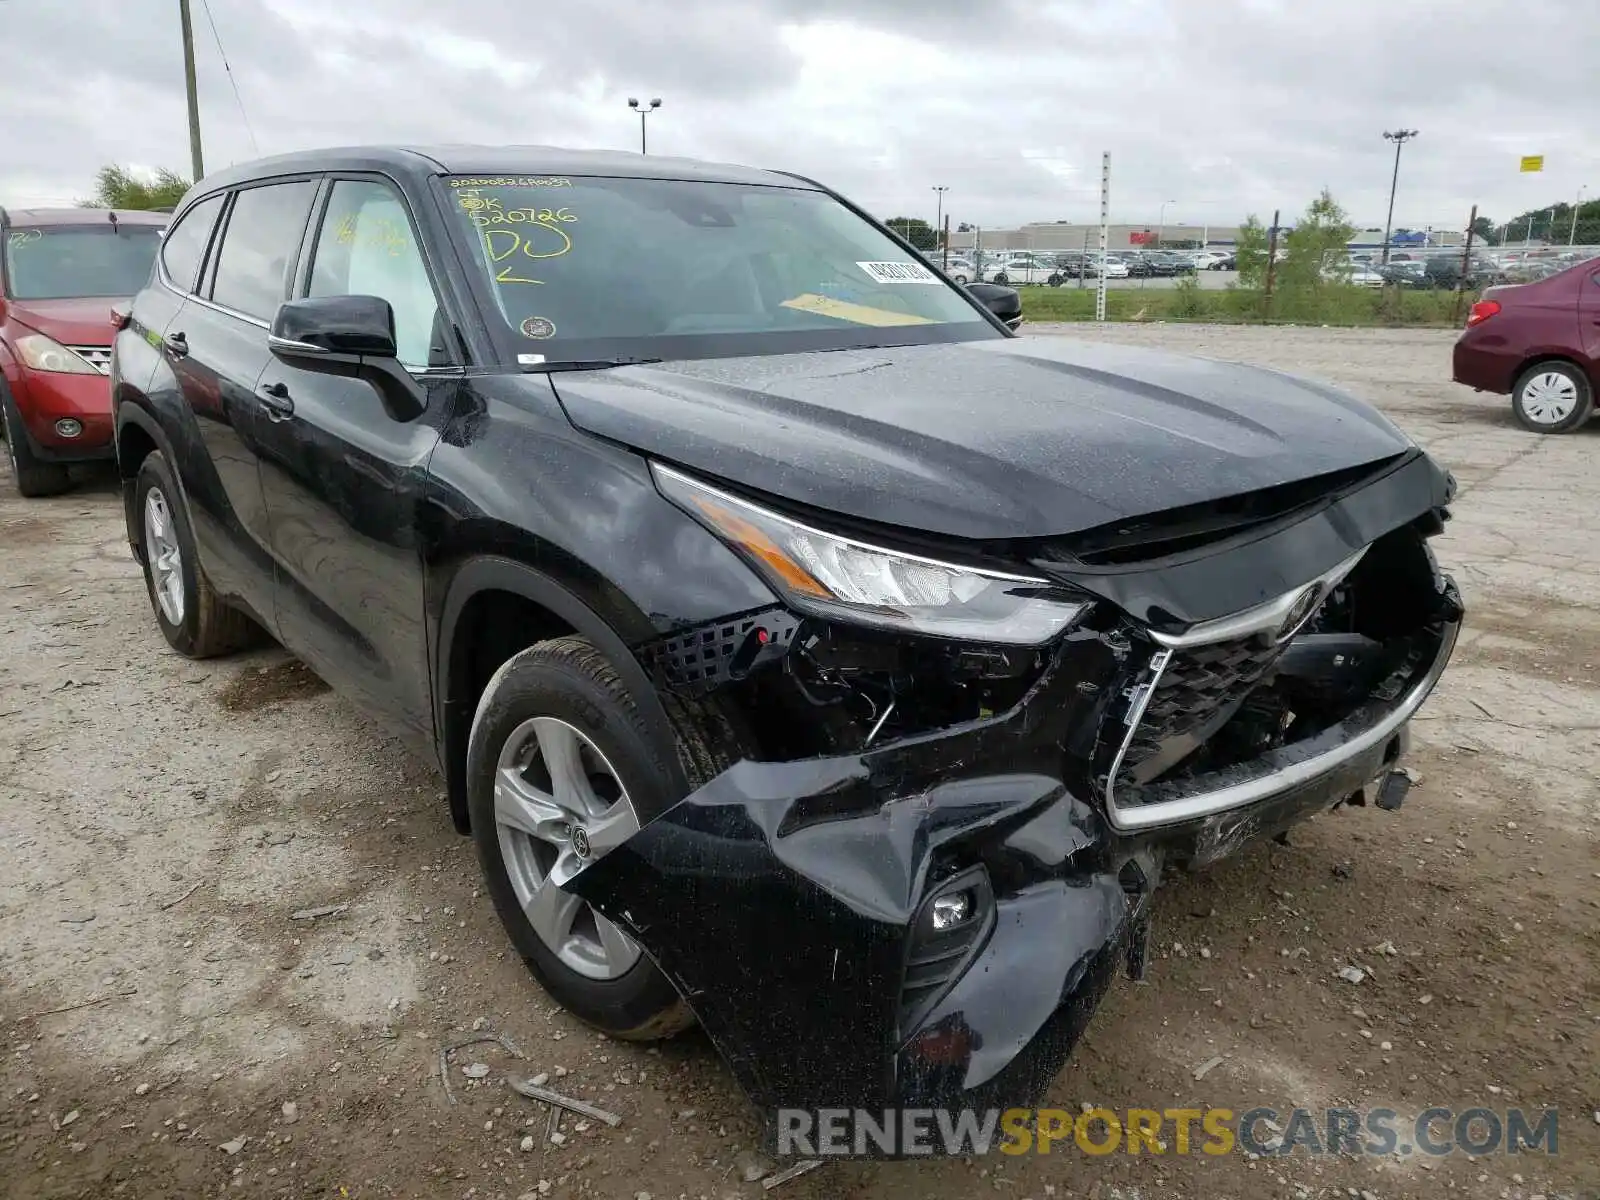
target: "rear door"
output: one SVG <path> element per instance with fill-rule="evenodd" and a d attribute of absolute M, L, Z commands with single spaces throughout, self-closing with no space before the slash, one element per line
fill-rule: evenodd
<path fill-rule="evenodd" d="M 238 190 L 230 199 L 222 228 L 197 288 L 167 327 L 162 344 L 200 439 L 203 454 L 174 465 L 183 478 L 196 537 L 209 579 L 222 596 L 242 598 L 255 613 L 271 621 L 273 576 L 267 545 L 269 531 L 257 460 L 257 434 L 261 421 L 255 385 L 270 356 L 265 345 L 269 323 L 287 294 L 292 267 L 316 190 L 316 179 L 303 179 L 272 181 Z"/>
<path fill-rule="evenodd" d="M 262 477 L 278 574 L 277 613 L 282 642 L 313 665 L 320 675 L 392 725 L 432 737 L 432 718 L 418 522 L 426 465 L 459 373 L 448 370 L 459 362 L 445 347 L 437 290 L 409 208 L 401 192 L 386 178 L 355 176 L 333 179 L 299 275 L 297 296 L 377 295 L 392 305 L 401 361 L 429 386 L 429 411 L 406 423 L 389 416 L 375 387 L 363 380 L 304 370 L 273 357 L 260 377 L 260 390 L 272 396 L 272 412 L 259 429 Z"/>

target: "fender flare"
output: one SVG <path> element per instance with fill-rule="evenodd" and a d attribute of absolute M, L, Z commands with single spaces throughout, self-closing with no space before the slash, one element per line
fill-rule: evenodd
<path fill-rule="evenodd" d="M 550 576 L 520 560 L 499 555 L 483 555 L 469 559 L 453 573 L 437 618 L 434 667 L 435 718 L 439 732 L 439 759 L 444 770 L 452 820 L 459 833 L 470 832 L 464 772 L 455 768 L 464 762 L 474 709 L 464 697 L 451 696 L 451 666 L 461 614 L 472 597 L 487 591 L 503 591 L 518 595 L 548 610 L 582 636 L 593 642 L 621 676 L 648 728 L 661 762 L 676 770 L 678 758 L 671 720 L 648 674 L 610 623 L 583 599 Z"/>
<path fill-rule="evenodd" d="M 150 437 L 176 473 L 180 467 L 170 439 L 157 418 L 136 400 L 119 399 L 115 406 L 114 444 L 118 471 L 122 479 L 123 506 L 128 539 L 135 559 L 143 565 L 142 552 L 137 534 L 137 523 L 134 511 L 134 480 L 125 469 L 123 450 L 123 434 L 127 426 L 136 426 Z"/>

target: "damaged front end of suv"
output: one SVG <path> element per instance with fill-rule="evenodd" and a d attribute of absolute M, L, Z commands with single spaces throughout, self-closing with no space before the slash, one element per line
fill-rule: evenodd
<path fill-rule="evenodd" d="M 813 528 L 802 518 L 673 468 L 654 467 L 660 492 L 740 552 L 782 598 L 781 604 L 685 630 L 637 649 L 678 721 L 696 728 L 685 744 L 715 746 L 717 761 L 694 791 L 568 885 L 634 936 L 678 989 L 756 1104 L 767 1108 L 1000 1106 L 1037 1100 L 1060 1068 L 1118 970 L 1142 972 L 1151 896 L 1167 868 L 1203 865 L 1319 812 L 1347 804 L 1398 807 L 1408 723 L 1446 668 L 1462 619 L 1461 598 L 1428 546 L 1447 518 L 1455 482 L 1413 446 L 1378 462 L 1059 538 L 974 547 L 971 567 Z"/>

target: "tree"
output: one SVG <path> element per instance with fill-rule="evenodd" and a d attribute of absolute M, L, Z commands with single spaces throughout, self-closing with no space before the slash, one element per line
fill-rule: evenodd
<path fill-rule="evenodd" d="M 1499 244 L 1498 229 L 1494 222 L 1488 216 L 1479 216 L 1472 225 L 1473 236 L 1475 241 L 1491 246 Z"/>
<path fill-rule="evenodd" d="M 1247 288 L 1260 287 L 1263 283 L 1267 260 L 1269 241 L 1268 232 L 1256 215 L 1250 214 L 1239 229 L 1236 245 L 1236 255 L 1240 286 Z"/>
<path fill-rule="evenodd" d="M 1308 205 L 1304 216 L 1285 237 L 1285 258 L 1281 268 L 1285 286 L 1315 287 L 1349 269 L 1348 244 L 1356 233 L 1345 211 L 1325 187 L 1320 195 Z"/>
<path fill-rule="evenodd" d="M 974 232 L 974 227 L 971 223 L 962 221 L 958 224 L 956 232 L 963 233 Z"/>
<path fill-rule="evenodd" d="M 921 218 L 896 217 L 885 222 L 889 227 L 912 244 L 917 250 L 930 251 L 938 248 L 939 240 L 931 225 Z"/>
<path fill-rule="evenodd" d="M 1530 239 L 1564 246 L 1574 236 L 1573 221 L 1574 206 L 1570 203 L 1560 202 L 1519 214 L 1505 224 L 1505 241 L 1509 246 Z M 1578 209 L 1575 242 L 1580 245 L 1600 245 L 1600 199 L 1585 201 Z"/>
<path fill-rule="evenodd" d="M 165 168 L 158 170 L 153 183 L 137 178 L 124 168 L 113 164 L 101 168 L 97 175 L 95 190 L 91 198 L 80 202 L 81 207 L 110 208 L 130 210 L 150 210 L 174 208 L 191 186 L 190 181 Z"/>

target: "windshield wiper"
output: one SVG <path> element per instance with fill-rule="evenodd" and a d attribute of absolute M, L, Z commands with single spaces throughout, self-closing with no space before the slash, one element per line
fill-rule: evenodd
<path fill-rule="evenodd" d="M 537 372 L 598 370 L 627 366 L 656 364 L 665 360 L 659 358 L 631 357 L 560 360 L 553 359 L 538 363 L 520 363 L 526 371 Z"/>

